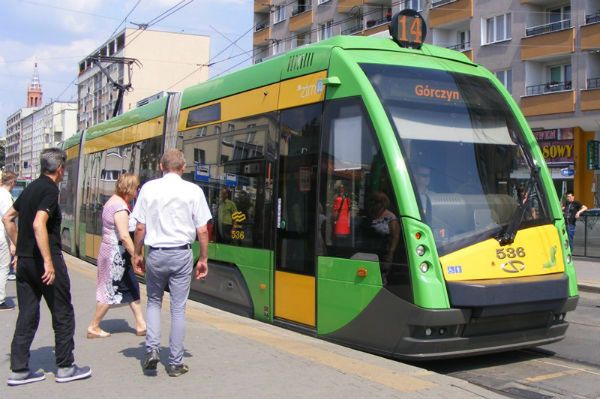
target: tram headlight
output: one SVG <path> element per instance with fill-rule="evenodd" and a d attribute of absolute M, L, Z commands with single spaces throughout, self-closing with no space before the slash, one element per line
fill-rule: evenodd
<path fill-rule="evenodd" d="M 431 336 L 432 332 L 432 329 L 430 328 L 426 328 L 425 331 L 425 335 L 427 336 Z"/>
<path fill-rule="evenodd" d="M 569 242 L 570 241 L 566 240 L 564 242 L 564 248 L 569 248 Z"/>
<path fill-rule="evenodd" d="M 566 259 L 567 261 L 567 263 L 571 263 L 572 262 L 572 258 L 570 254 L 568 254 Z"/>
<path fill-rule="evenodd" d="M 426 250 L 424 246 L 422 245 L 420 245 L 416 247 L 416 252 L 418 256 L 423 256 L 425 254 Z"/>
<path fill-rule="evenodd" d="M 429 268 L 429 264 L 426 262 L 422 262 L 419 267 L 422 273 L 426 273 L 427 272 Z"/>

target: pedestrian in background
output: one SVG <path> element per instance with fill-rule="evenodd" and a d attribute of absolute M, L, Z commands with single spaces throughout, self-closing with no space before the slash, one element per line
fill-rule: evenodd
<path fill-rule="evenodd" d="M 92 373 L 90 367 L 78 367 L 73 362 L 75 320 L 73 307 L 71 302 L 70 281 L 62 253 L 60 232 L 61 214 L 58 204 L 59 191 L 58 184 L 62 181 L 65 171 L 66 153 L 58 148 L 50 148 L 42 151 L 40 156 L 41 176 L 27 186 L 2 219 L 10 239 L 16 248 L 17 264 L 17 277 L 16 286 L 19 311 L 11 347 L 11 372 L 7 381 L 8 385 L 20 385 L 45 379 L 44 371 L 33 371 L 29 369 L 30 348 L 38 327 L 40 318 L 40 300 L 43 295 L 51 314 L 53 327 L 55 334 L 55 356 L 58 369 L 55 376 L 55 382 L 67 382 L 90 377 Z M 16 222 L 18 216 L 18 231 Z"/>
<path fill-rule="evenodd" d="M 102 215 L 102 239 L 97 260 L 97 269 L 96 308 L 95 315 L 87 329 L 86 334 L 87 338 L 105 338 L 111 335 L 100 328 L 100 323 L 108 311 L 111 305 L 129 304 L 134 316 L 136 325 L 136 335 L 143 337 L 146 333 L 146 326 L 140 304 L 140 296 L 139 283 L 133 270 L 131 262 L 134 252 L 133 241 L 129 233 L 129 203 L 137 197 L 139 182 L 138 177 L 132 174 L 126 173 L 120 175 L 116 183 L 115 192 L 104 205 Z"/>
<path fill-rule="evenodd" d="M 3 224 L 0 224 L 0 311 L 15 309 L 13 305 L 6 303 L 6 284 L 10 271 L 12 260 L 11 253 L 14 253 L 15 249 L 11 248 L 12 244 L 7 235 Z M 15 173 L 8 171 L 2 173 L 2 176 L 0 186 L 0 218 L 9 210 L 13 203 L 12 195 L 9 193 L 15 185 L 17 177 Z"/>
<path fill-rule="evenodd" d="M 566 195 L 567 200 L 563 207 L 564 216 L 567 229 L 568 236 L 571 252 L 573 251 L 574 239 L 576 228 L 576 222 L 579 218 L 582 212 L 586 211 L 588 208 L 575 199 L 573 192 L 569 191 Z"/>
<path fill-rule="evenodd" d="M 160 331 L 160 317 L 164 290 L 168 285 L 170 294 L 171 327 L 169 344 L 170 348 L 169 362 L 166 369 L 169 376 L 176 377 L 188 372 L 189 368 L 183 363 L 185 328 L 185 308 L 190 289 L 193 266 L 193 255 L 190 244 L 197 238 L 200 244 L 200 256 L 196 266 L 196 280 L 205 277 L 208 272 L 207 256 L 208 238 L 207 223 L 212 217 L 202 189 L 198 186 L 181 178 L 186 166 L 183 153 L 175 148 L 166 151 L 161 159 L 160 168 L 165 175 L 161 178 L 147 182 L 141 189 L 132 214 L 137 221 L 135 236 L 134 267 L 140 272 L 145 269 L 146 274 L 147 306 L 147 315 L 146 354 L 143 361 L 143 369 L 148 370 L 155 370 L 159 361 Z M 144 267 L 142 247 L 145 243 L 149 247 Z"/>

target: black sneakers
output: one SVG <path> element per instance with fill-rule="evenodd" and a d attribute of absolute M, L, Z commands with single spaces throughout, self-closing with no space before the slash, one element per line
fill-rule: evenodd
<path fill-rule="evenodd" d="M 11 310 L 12 310 L 16 307 L 14 305 L 10 305 L 5 302 L 1 302 L 3 303 L 0 303 L 0 311 Z"/>
<path fill-rule="evenodd" d="M 179 364 L 181 365 L 169 365 L 165 368 L 167 372 L 170 377 L 178 377 L 188 372 L 189 371 L 189 367 L 188 366 L 184 364 Z"/>
<path fill-rule="evenodd" d="M 143 361 L 143 368 L 146 370 L 156 370 L 158 364 L 160 360 L 159 353 L 157 349 L 152 349 L 151 351 L 147 352 Z"/>
<path fill-rule="evenodd" d="M 45 380 L 46 376 L 42 370 L 35 371 L 35 372 L 28 370 L 16 372 L 11 372 L 7 381 L 7 385 L 12 386 L 16 386 L 35 382 Z"/>
<path fill-rule="evenodd" d="M 59 367 L 55 377 L 55 382 L 61 383 L 88 378 L 91 376 L 92 372 L 89 366 L 79 367 L 74 364 L 69 367 Z"/>

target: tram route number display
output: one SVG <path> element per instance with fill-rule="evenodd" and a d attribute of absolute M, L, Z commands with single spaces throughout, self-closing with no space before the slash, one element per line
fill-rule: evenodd
<path fill-rule="evenodd" d="M 390 35 L 395 42 L 402 47 L 420 49 L 425 40 L 427 30 L 425 22 L 422 16 L 417 11 L 410 9 L 406 9 L 394 15 L 389 26 Z"/>

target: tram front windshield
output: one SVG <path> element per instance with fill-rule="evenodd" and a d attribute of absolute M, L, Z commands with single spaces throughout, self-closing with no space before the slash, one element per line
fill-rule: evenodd
<path fill-rule="evenodd" d="M 422 220 L 430 226 L 434 234 L 440 255 L 483 240 L 503 234 L 516 218 L 521 219 L 519 229 L 549 222 L 546 196 L 534 170 L 537 169 L 527 147 L 519 124 L 501 94 L 488 79 L 449 71 L 387 65 L 363 64 L 361 66 L 375 89 L 394 127 L 411 176 Z"/>

